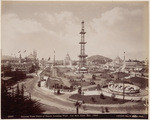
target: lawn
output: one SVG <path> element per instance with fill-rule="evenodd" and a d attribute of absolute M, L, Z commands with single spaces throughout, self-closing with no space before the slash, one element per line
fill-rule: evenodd
<path fill-rule="evenodd" d="M 130 81 L 134 84 L 138 86 L 142 89 L 146 89 L 144 88 L 148 87 L 148 79 L 136 77 L 134 77 L 127 80 Z"/>
<path fill-rule="evenodd" d="M 95 95 L 85 96 L 77 94 L 73 94 L 75 95 L 71 95 L 69 98 L 81 101 L 84 101 L 85 103 L 96 104 L 119 104 L 123 103 L 123 100 L 118 99 L 114 99 L 114 100 L 111 98 L 106 96 L 105 95 L 103 99 L 99 97 L 101 96 L 99 95 Z M 125 100 L 125 102 L 129 102 L 129 100 Z"/>
<path fill-rule="evenodd" d="M 78 81 L 70 81 L 70 84 L 74 86 L 75 85 L 81 85 L 81 81 L 80 80 Z M 82 86 L 87 86 L 91 85 L 89 81 L 84 81 L 83 83 L 82 81 Z"/>

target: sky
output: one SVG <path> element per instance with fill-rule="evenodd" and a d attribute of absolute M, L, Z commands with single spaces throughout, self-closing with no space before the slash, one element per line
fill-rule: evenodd
<path fill-rule="evenodd" d="M 148 58 L 148 2 L 55 2 L 50 1 L 40 2 L 18 2 L 13 1 L 11 2 L 2 2 L 2 40 L 2 55 L 14 55 L 19 56 L 18 51 L 21 51 L 22 56 L 26 56 L 31 53 L 35 49 L 37 52 L 40 59 L 43 57 L 47 59 L 50 57 L 53 58 L 54 52 L 57 60 L 64 59 L 67 53 L 69 54 L 72 60 L 78 60 L 78 56 L 80 52 L 80 47 L 79 43 L 81 39 L 79 32 L 81 31 L 81 21 L 84 20 L 85 24 L 85 40 L 87 43 L 85 46 L 85 52 L 88 56 L 97 55 L 101 55 L 113 59 L 118 56 L 123 58 L 123 53 L 126 52 L 126 59 L 134 59 L 143 60 Z M 22 52 L 26 50 L 26 53 Z"/>

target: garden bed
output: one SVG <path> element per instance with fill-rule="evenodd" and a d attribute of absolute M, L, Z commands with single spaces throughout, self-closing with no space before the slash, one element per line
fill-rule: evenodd
<path fill-rule="evenodd" d="M 86 96 L 78 94 L 73 94 L 75 95 L 71 95 L 69 98 L 76 100 L 83 101 L 86 103 L 93 104 L 119 104 L 123 103 L 123 100 L 119 99 L 114 99 L 110 97 L 104 96 L 104 98 L 100 97 L 100 95 L 92 95 Z M 124 100 L 124 102 L 129 102 L 129 100 Z"/>

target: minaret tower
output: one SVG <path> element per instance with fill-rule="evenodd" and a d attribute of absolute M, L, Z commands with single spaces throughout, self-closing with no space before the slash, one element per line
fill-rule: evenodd
<path fill-rule="evenodd" d="M 56 77 L 57 75 L 57 71 L 55 67 L 55 50 L 54 53 L 54 58 L 52 66 L 52 77 Z"/>
<path fill-rule="evenodd" d="M 79 42 L 80 46 L 81 46 L 79 58 L 79 69 L 81 69 L 81 68 L 86 66 L 86 59 L 87 55 L 85 53 L 85 44 L 88 42 L 85 42 L 84 38 L 86 37 L 84 36 L 86 33 L 84 30 L 84 21 L 82 21 L 81 24 L 82 28 L 81 29 L 80 35 L 81 33 L 81 42 Z"/>
<path fill-rule="evenodd" d="M 19 63 L 23 62 L 22 61 L 22 57 L 20 53 L 19 59 Z"/>

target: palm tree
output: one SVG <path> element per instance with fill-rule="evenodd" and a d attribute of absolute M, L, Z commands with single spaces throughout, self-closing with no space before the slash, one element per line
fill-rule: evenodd
<path fill-rule="evenodd" d="M 81 103 L 79 103 L 78 100 L 75 104 L 76 110 L 76 114 L 79 114 L 79 107 L 81 107 Z"/>

